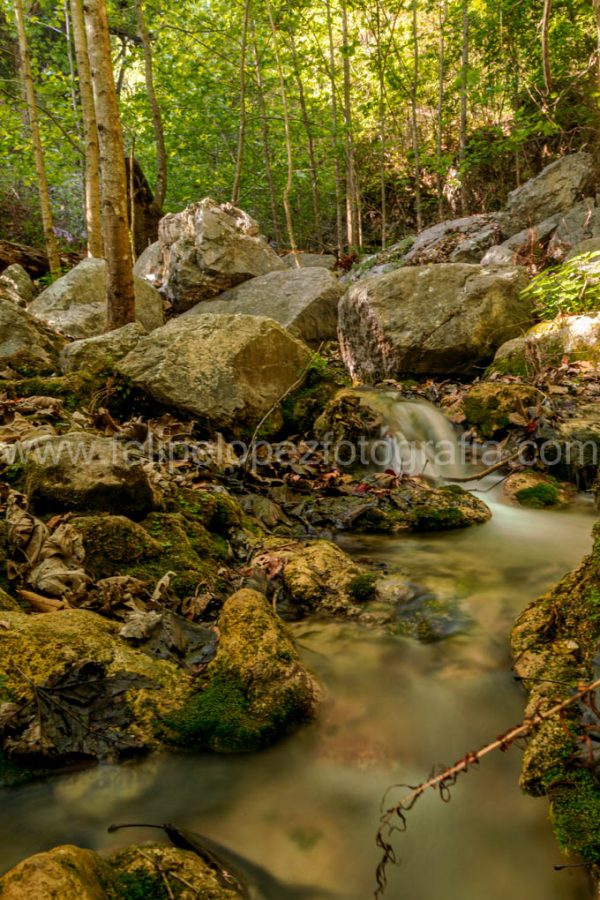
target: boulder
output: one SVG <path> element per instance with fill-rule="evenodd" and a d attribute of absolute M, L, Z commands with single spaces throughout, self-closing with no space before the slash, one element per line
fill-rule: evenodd
<path fill-rule="evenodd" d="M 562 157 L 544 168 L 538 175 L 510 193 L 506 205 L 503 231 L 508 236 L 519 230 L 535 225 L 556 214 L 566 213 L 595 188 L 593 161 L 591 154 L 582 151 Z"/>
<path fill-rule="evenodd" d="M 530 385 L 515 383 L 491 382 L 482 382 L 471 387 L 464 399 L 462 404 L 466 425 L 475 427 L 484 438 L 491 438 L 511 425 L 524 426 L 538 414 L 544 402 L 544 396 L 541 391 Z"/>
<path fill-rule="evenodd" d="M 217 299 L 197 304 L 184 315 L 189 316 L 207 313 L 265 316 L 278 322 L 294 335 L 310 344 L 337 339 L 337 313 L 338 303 L 343 291 L 337 278 L 324 268 L 304 268 L 271 273 L 247 281 L 237 287 L 220 294 Z"/>
<path fill-rule="evenodd" d="M 402 261 L 406 265 L 418 265 L 447 262 L 451 256 L 463 249 L 469 257 L 468 262 L 478 262 L 488 246 L 495 242 L 494 238 L 497 230 L 494 225 L 495 220 L 493 216 L 480 214 L 442 222 L 425 229 L 417 236 Z M 471 241 L 468 249 L 462 245 Z"/>
<path fill-rule="evenodd" d="M 528 280 L 525 270 L 515 267 L 492 268 L 463 264 L 447 264 L 416 268 L 410 267 L 362 280 L 351 286 L 339 304 L 339 335 L 343 360 L 353 379 L 374 382 L 407 374 L 465 374 L 476 371 L 493 357 L 494 352 L 502 342 L 519 334 L 531 319 L 532 301 L 522 297 L 521 292 Z"/>
<path fill-rule="evenodd" d="M 176 312 L 183 312 L 202 300 L 206 300 L 251 278 L 284 268 L 284 264 L 260 233 L 258 225 L 248 214 L 228 203 L 220 205 L 208 197 L 201 201 L 190 205 L 180 213 L 166 215 L 159 224 L 159 241 L 164 264 L 163 286 Z"/>
<path fill-rule="evenodd" d="M 533 259 L 539 251 L 540 246 L 545 251 L 551 238 L 560 222 L 560 216 L 552 216 L 537 225 L 520 231 L 501 244 L 496 244 L 488 249 L 481 261 L 481 265 L 515 265 L 521 260 Z"/>
<path fill-rule="evenodd" d="M 46 852 L 36 854 L 25 859 L 0 878 L 0 897 L 4 900 L 64 900 L 108 900 L 108 896 L 120 896 L 112 892 L 116 889 L 115 876 L 108 863 L 93 851 L 70 845 L 63 845 Z"/>
<path fill-rule="evenodd" d="M 0 639 L 0 671 L 5 694 L 11 697 L 12 708 L 3 710 L 0 728 L 0 743 L 3 753 L 16 762 L 38 765 L 48 760 L 85 758 L 89 760 L 115 759 L 158 746 L 159 719 L 177 704 L 185 702 L 191 689 L 191 678 L 171 661 L 156 659 L 131 647 L 118 633 L 121 625 L 88 610 L 66 609 L 38 615 L 2 611 L 3 630 Z"/>
<path fill-rule="evenodd" d="M 106 331 L 106 262 L 101 259 L 85 259 L 69 272 L 45 289 L 29 306 L 29 312 L 37 318 L 75 338 L 86 338 L 101 334 Z M 148 332 L 164 323 L 163 301 L 158 291 L 145 281 L 134 275 L 134 283 L 136 307 L 136 318 Z"/>
<path fill-rule="evenodd" d="M 11 369 L 24 377 L 51 374 L 57 370 L 59 354 L 65 343 L 64 339 L 9 299 L 0 294 L 0 366 Z"/>
<path fill-rule="evenodd" d="M 25 305 L 33 300 L 35 289 L 34 283 L 25 269 L 20 264 L 16 263 L 5 268 L 0 276 L 0 290 L 7 290 L 17 296 L 21 302 L 19 305 Z"/>
<path fill-rule="evenodd" d="M 61 372 L 66 373 L 78 370 L 93 372 L 109 368 L 133 350 L 139 341 L 147 332 L 139 322 L 135 322 L 126 325 L 116 330 L 92 337 L 72 342 L 66 345 L 61 354 L 60 361 Z"/>
<path fill-rule="evenodd" d="M 537 509 L 551 508 L 566 505 L 575 496 L 575 490 L 572 486 L 559 482 L 551 476 L 532 471 L 524 471 L 511 474 L 504 482 L 504 494 L 520 506 Z"/>
<path fill-rule="evenodd" d="M 31 446 L 23 447 L 26 491 L 36 510 L 84 510 L 122 513 L 138 519 L 157 507 L 159 501 L 140 462 L 130 458 L 126 448 L 116 440 L 81 432 L 72 432 L 65 435 L 40 439 Z"/>
<path fill-rule="evenodd" d="M 529 377 L 546 367 L 558 365 L 566 355 L 571 360 L 586 360 L 595 361 L 600 358 L 600 312 L 587 315 L 561 316 L 554 320 L 540 323 L 528 330 L 523 336 L 512 339 L 501 345 L 495 355 L 490 371 L 523 377 Z"/>
<path fill-rule="evenodd" d="M 600 209 L 593 198 L 587 198 L 560 217 L 557 227 L 554 232 L 548 246 L 548 255 L 552 260 L 563 261 L 570 251 L 576 246 L 584 241 L 600 237 Z"/>
<path fill-rule="evenodd" d="M 178 897 L 182 900 L 232 900 L 250 896 L 243 885 L 238 888 L 236 876 L 230 871 L 225 872 L 216 861 L 209 864 L 211 844 L 207 840 L 206 861 L 196 852 L 163 845 L 144 845 L 140 847 L 133 846 L 122 849 L 111 855 L 107 861 L 117 875 L 117 900 L 152 900 L 158 898 Z M 174 889 L 169 894 L 165 890 L 165 883 L 173 884 Z"/>
<path fill-rule="evenodd" d="M 300 251 L 296 253 L 290 253 L 283 258 L 284 265 L 289 268 L 309 268 L 313 267 L 320 268 L 324 268 L 333 271 L 336 266 L 336 257 L 331 254 L 321 254 Z"/>
<path fill-rule="evenodd" d="M 600 236 L 595 237 L 584 240 L 577 244 L 570 250 L 565 259 L 565 263 L 573 259 L 578 256 L 596 253 L 600 253 Z"/>
<path fill-rule="evenodd" d="M 309 349 L 273 320 L 258 316 L 209 314 L 177 318 L 140 340 L 135 349 L 117 364 L 117 370 L 159 402 L 196 416 L 213 427 L 239 431 L 256 426 L 300 378 L 311 357 Z"/>
<path fill-rule="evenodd" d="M 163 256 L 159 240 L 147 246 L 136 261 L 133 270 L 135 275 L 148 281 L 158 287 L 162 281 Z"/>
<path fill-rule="evenodd" d="M 226 601 L 218 620 L 220 638 L 216 657 L 208 666 L 205 686 L 171 717 L 171 724 L 178 739 L 187 746 L 203 747 L 218 752 L 240 752 L 256 750 L 271 743 L 294 727 L 313 717 L 318 706 L 320 691 L 315 679 L 305 668 L 290 637 L 264 596 L 256 591 L 244 587 Z"/>

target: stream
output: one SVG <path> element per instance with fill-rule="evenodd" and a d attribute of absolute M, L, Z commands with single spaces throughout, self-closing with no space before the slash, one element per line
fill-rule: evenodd
<path fill-rule="evenodd" d="M 458 603 L 464 626 L 448 638 L 430 644 L 348 622 L 305 620 L 292 626 L 307 662 L 318 674 L 328 694 L 319 721 L 266 752 L 250 756 L 164 754 L 119 766 L 105 765 L 1 791 L 0 816 L 0 868 L 4 871 L 27 855 L 67 842 L 102 850 L 156 837 L 141 828 L 108 835 L 110 822 L 172 822 L 210 835 L 263 866 L 289 884 L 312 884 L 331 889 L 344 900 L 367 900 L 372 896 L 378 852 L 374 845 L 380 797 L 392 782 L 419 783 L 436 763 L 449 763 L 521 720 L 525 695 L 511 677 L 508 635 L 519 610 L 578 563 L 590 546 L 594 510 L 584 497 L 566 511 L 533 511 L 507 505 L 492 476 L 480 488 L 494 515 L 490 523 L 458 532 L 394 537 L 345 537 L 339 541 L 348 552 L 382 562 L 423 587 L 440 599 Z M 425 796 L 409 816 L 409 830 L 396 841 L 403 866 L 392 869 L 386 897 L 414 900 L 573 900 L 588 896 L 580 870 L 552 871 L 560 859 L 547 818 L 548 802 L 522 796 L 517 785 L 521 752 L 514 748 L 506 754 L 496 753 L 458 782 L 448 805 L 433 794 Z"/>

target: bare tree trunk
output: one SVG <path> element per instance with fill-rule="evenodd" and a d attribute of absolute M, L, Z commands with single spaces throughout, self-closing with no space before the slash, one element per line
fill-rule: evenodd
<path fill-rule="evenodd" d="M 69 70 L 69 78 L 71 98 L 71 104 L 75 118 L 77 122 L 77 130 L 80 131 L 79 113 L 78 109 L 77 96 L 75 66 L 73 55 L 72 33 L 71 20 L 68 0 L 64 0 L 65 31 L 65 35 L 67 46 L 67 54 Z"/>
<path fill-rule="evenodd" d="M 298 60 L 295 40 L 291 28 L 289 33 L 295 79 L 298 87 L 298 94 L 302 118 L 306 134 L 310 173 L 312 203 L 316 237 L 321 248 L 323 243 L 321 222 L 319 184 L 313 133 L 307 109 L 303 83 Z"/>
<path fill-rule="evenodd" d="M 386 144 L 387 140 L 385 114 L 385 63 L 382 44 L 383 37 L 382 33 L 381 6 L 380 0 L 376 0 L 375 15 L 375 31 L 377 62 L 378 88 L 378 109 L 380 152 L 379 174 L 380 186 L 381 243 L 382 251 L 386 246 L 387 215 L 386 190 Z"/>
<path fill-rule="evenodd" d="M 70 0 L 72 31 L 76 58 L 83 125 L 85 174 L 84 178 L 85 212 L 88 254 L 93 257 L 103 257 L 103 247 L 100 205 L 99 160 L 99 146 L 90 70 L 83 14 L 82 0 Z"/>
<path fill-rule="evenodd" d="M 263 147 L 263 153 L 269 191 L 273 235 L 277 243 L 281 245 L 281 234 L 278 217 L 277 200 L 271 162 L 270 139 L 262 73 L 255 33 L 254 21 L 251 21 L 250 25 L 253 43 L 253 53 L 257 87 L 257 95 Z"/>
<path fill-rule="evenodd" d="M 293 154 L 288 103 L 283 69 L 279 47 L 277 31 L 271 8 L 270 0 L 265 0 L 273 41 L 283 110 L 287 164 L 287 179 L 283 197 L 283 202 L 285 213 L 288 236 L 291 250 L 294 254 L 296 266 L 299 266 L 296 241 L 291 206 L 291 197 L 293 185 Z"/>
<path fill-rule="evenodd" d="M 60 262 L 54 229 L 52 212 L 45 167 L 43 150 L 39 128 L 36 100 L 22 4 L 22 0 L 15 0 L 14 6 L 17 26 L 20 62 L 21 71 L 26 102 L 37 177 L 40 206 L 44 238 L 51 276 L 55 278 L 60 276 Z"/>
<path fill-rule="evenodd" d="M 412 32 L 413 54 L 413 67 L 411 89 L 411 123 L 414 164 L 415 214 L 417 231 L 421 231 L 422 223 L 421 174 L 419 129 L 418 116 L 418 92 L 420 67 L 418 23 L 418 0 L 412 0 Z"/>
<path fill-rule="evenodd" d="M 342 183 L 342 176 L 340 160 L 338 112 L 336 78 L 335 52 L 332 20 L 330 0 L 325 0 L 326 7 L 329 50 L 329 67 L 331 90 L 332 120 L 332 148 L 334 156 L 335 174 L 336 218 L 336 246 L 338 257 L 341 252 L 343 244 Z"/>
<path fill-rule="evenodd" d="M 251 0 L 245 0 L 244 7 L 239 75 L 240 79 L 240 118 L 237 153 L 232 192 L 232 202 L 235 206 L 239 205 L 241 178 L 245 145 L 246 123 L 246 61 L 248 30 Z"/>
<path fill-rule="evenodd" d="M 459 164 L 461 191 L 461 210 L 463 215 L 467 215 L 468 205 L 466 183 L 466 152 L 467 130 L 468 102 L 469 42 L 469 0 L 462 0 L 462 49 L 461 72 L 460 101 L 460 126 L 459 149 Z"/>
<path fill-rule="evenodd" d="M 113 330 L 135 320 L 135 305 L 133 283 L 133 260 L 128 225 L 127 196 L 127 182 L 123 140 L 112 65 L 108 23 L 105 0 L 85 0 L 83 5 L 99 141 L 102 182 L 102 206 L 104 229 L 104 239 L 107 263 L 107 330 Z"/>
<path fill-rule="evenodd" d="M 443 132 L 444 128 L 443 113 L 445 65 L 445 30 L 448 13 L 448 0 L 441 0 L 439 16 L 438 71 L 438 93 L 437 116 L 436 157 L 436 169 L 438 217 L 441 222 L 444 217 L 444 179 L 442 171 L 443 145 Z"/>
<path fill-rule="evenodd" d="M 546 94 L 548 98 L 552 90 L 552 79 L 550 58 L 549 45 L 549 28 L 552 5 L 552 0 L 544 0 L 543 14 L 542 18 L 541 29 L 542 63 L 543 63 L 544 83 Z"/>
<path fill-rule="evenodd" d="M 346 208 L 347 242 L 350 248 L 360 247 L 360 227 L 359 220 L 360 212 L 359 208 L 360 204 L 358 186 L 358 179 L 355 160 L 353 125 L 351 93 L 351 78 L 349 48 L 348 19 L 346 0 L 342 0 L 341 6 L 342 18 L 343 68 L 344 110 L 346 170 Z"/>
<path fill-rule="evenodd" d="M 165 199 L 167 187 L 167 157 L 164 138 L 164 131 L 160 106 L 157 99 L 154 85 L 152 44 L 144 16 L 143 0 L 134 0 L 138 35 L 141 41 L 144 55 L 145 81 L 152 118 L 157 158 L 157 174 L 154 195 L 155 203 L 162 209 Z"/>

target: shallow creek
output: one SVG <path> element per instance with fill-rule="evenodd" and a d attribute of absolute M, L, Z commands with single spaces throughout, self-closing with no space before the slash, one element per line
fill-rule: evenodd
<path fill-rule="evenodd" d="M 575 565 L 589 548 L 593 511 L 584 499 L 568 511 L 530 511 L 506 505 L 490 479 L 481 495 L 494 509 L 489 524 L 459 532 L 408 537 L 344 539 L 343 546 L 352 553 L 385 563 L 443 599 L 456 600 L 470 622 L 463 631 L 437 643 L 422 643 L 350 623 L 307 621 L 292 626 L 308 663 L 319 674 L 328 694 L 320 721 L 266 753 L 245 757 L 165 755 L 118 767 L 106 765 L 0 792 L 0 868 L 4 870 L 26 855 L 66 842 L 104 849 L 155 837 L 151 831 L 135 830 L 108 835 L 105 828 L 113 821 L 174 822 L 213 836 L 292 884 L 310 883 L 333 889 L 343 900 L 367 900 L 372 896 L 377 852 L 374 843 L 380 799 L 385 788 L 396 781 L 418 783 L 435 763 L 449 763 L 521 719 L 524 696 L 511 677 L 508 634 L 520 609 Z M 518 788 L 519 750 L 495 754 L 456 785 L 451 803 L 443 805 L 435 795 L 426 796 L 410 815 L 408 832 L 397 840 L 403 866 L 392 871 L 386 897 L 418 900 L 576 900 L 587 895 L 578 869 L 556 873 L 552 867 L 561 860 L 547 820 L 547 801 L 522 797 Z"/>

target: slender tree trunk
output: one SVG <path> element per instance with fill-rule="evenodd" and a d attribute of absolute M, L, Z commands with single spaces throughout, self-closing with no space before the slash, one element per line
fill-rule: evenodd
<path fill-rule="evenodd" d="M 549 45 L 549 27 L 552 8 L 552 0 L 544 0 L 543 14 L 542 18 L 541 29 L 542 63 L 543 63 L 544 83 L 546 94 L 548 98 L 552 90 L 552 80 Z"/>
<path fill-rule="evenodd" d="M 320 199 L 318 179 L 318 170 L 316 161 L 315 144 L 307 108 L 305 95 L 293 32 L 290 28 L 289 34 L 295 80 L 297 84 L 302 119 L 306 133 L 311 185 L 311 195 L 316 238 L 321 248 L 323 243 L 320 206 Z"/>
<path fill-rule="evenodd" d="M 107 14 L 104 0 L 85 0 L 83 5 L 99 141 L 102 184 L 102 208 L 104 228 L 104 239 L 107 263 L 107 330 L 115 329 L 135 320 L 135 305 L 133 283 L 133 260 L 128 225 L 126 168 L 122 132 L 112 66 Z"/>
<path fill-rule="evenodd" d="M 597 86 L 599 95 L 598 99 L 598 103 L 600 106 L 600 0 L 593 0 L 594 11 L 595 13 L 597 37 Z"/>
<path fill-rule="evenodd" d="M 459 163 L 461 190 L 461 210 L 463 215 L 467 215 L 468 203 L 466 184 L 466 152 L 468 105 L 469 45 L 470 36 L 469 31 L 469 0 L 462 0 L 462 48 L 461 71 L 460 102 L 460 127 L 459 150 Z"/>
<path fill-rule="evenodd" d="M 334 157 L 335 175 L 336 219 L 336 246 L 338 257 L 341 252 L 343 244 L 342 175 L 340 159 L 338 106 L 337 98 L 335 50 L 330 0 L 325 0 L 327 19 L 327 23 L 329 50 L 329 68 L 331 91 L 332 121 L 331 138 Z"/>
<path fill-rule="evenodd" d="M 71 20 L 69 8 L 69 0 L 64 0 L 65 31 L 65 35 L 67 46 L 67 54 L 69 70 L 69 78 L 71 98 L 71 104 L 75 118 L 77 122 L 77 130 L 80 131 L 79 113 L 77 99 L 75 65 L 73 55 L 72 32 Z"/>
<path fill-rule="evenodd" d="M 292 253 L 294 253 L 296 266 L 300 266 L 297 254 L 297 245 L 295 235 L 291 205 L 291 199 L 293 184 L 293 149 L 291 135 L 289 111 L 283 68 L 281 58 L 277 31 L 271 8 L 270 0 L 265 0 L 266 7 L 272 34 L 283 111 L 287 165 L 287 179 L 283 195 L 283 199 L 288 237 Z"/>
<path fill-rule="evenodd" d="M 445 64 L 445 30 L 448 13 L 448 0 L 441 0 L 439 16 L 438 67 L 438 92 L 437 115 L 436 156 L 436 170 L 438 217 L 441 222 L 444 217 L 444 178 L 442 170 L 444 121 L 443 116 Z"/>
<path fill-rule="evenodd" d="M 84 179 L 85 213 L 88 253 L 92 257 L 103 257 L 99 171 L 100 160 L 97 127 L 84 22 L 82 0 L 70 0 L 72 30 L 77 67 L 83 126 L 84 148 Z"/>
<path fill-rule="evenodd" d="M 246 124 L 246 61 L 250 10 L 251 0 L 245 0 L 244 6 L 239 74 L 240 80 L 240 118 L 237 153 L 232 192 L 232 202 L 235 206 L 239 205 L 241 178 L 245 146 Z"/>
<path fill-rule="evenodd" d="M 264 156 L 265 168 L 269 190 L 273 235 L 277 243 L 281 245 L 281 232 L 279 224 L 277 205 L 277 198 L 274 181 L 271 161 L 270 138 L 266 105 L 265 100 L 262 72 L 256 39 L 254 22 L 251 20 L 250 27 L 252 36 L 254 65 L 257 85 L 257 96 Z"/>
<path fill-rule="evenodd" d="M 360 240 L 359 208 L 360 204 L 355 158 L 351 94 L 352 93 L 349 47 L 348 18 L 346 0 L 342 0 L 341 7 L 342 19 L 343 71 L 344 111 L 345 133 L 346 175 L 346 210 L 347 242 L 350 248 L 360 247 Z"/>
<path fill-rule="evenodd" d="M 144 15 L 143 0 L 134 0 L 138 35 L 142 44 L 144 56 L 145 81 L 152 118 L 157 159 L 157 172 L 154 199 L 158 207 L 162 209 L 165 199 L 167 187 L 167 157 L 165 145 L 163 124 L 160 106 L 157 99 L 154 83 L 152 44 Z"/>
<path fill-rule="evenodd" d="M 17 27 L 20 63 L 22 77 L 37 176 L 40 207 L 46 252 L 48 257 L 49 268 L 52 278 L 60 277 L 60 263 L 54 226 L 49 192 L 45 168 L 43 149 L 40 134 L 36 101 L 28 43 L 26 34 L 22 0 L 15 0 L 14 4 Z"/>
<path fill-rule="evenodd" d="M 412 32 L 413 54 L 413 65 L 411 89 L 411 123 L 414 163 L 415 214 L 417 231 L 421 231 L 422 227 L 421 169 L 420 154 L 420 145 L 418 115 L 418 92 L 420 69 L 420 57 L 418 23 L 418 0 L 412 0 Z"/>
<path fill-rule="evenodd" d="M 378 109 L 380 152 L 379 175 L 380 187 L 381 245 L 382 251 L 386 246 L 387 215 L 386 188 L 386 144 L 387 140 L 385 114 L 385 63 L 382 44 L 383 38 L 383 33 L 381 15 L 381 5 L 380 0 L 376 0 L 375 15 L 375 33 L 377 60 L 378 94 Z"/>

